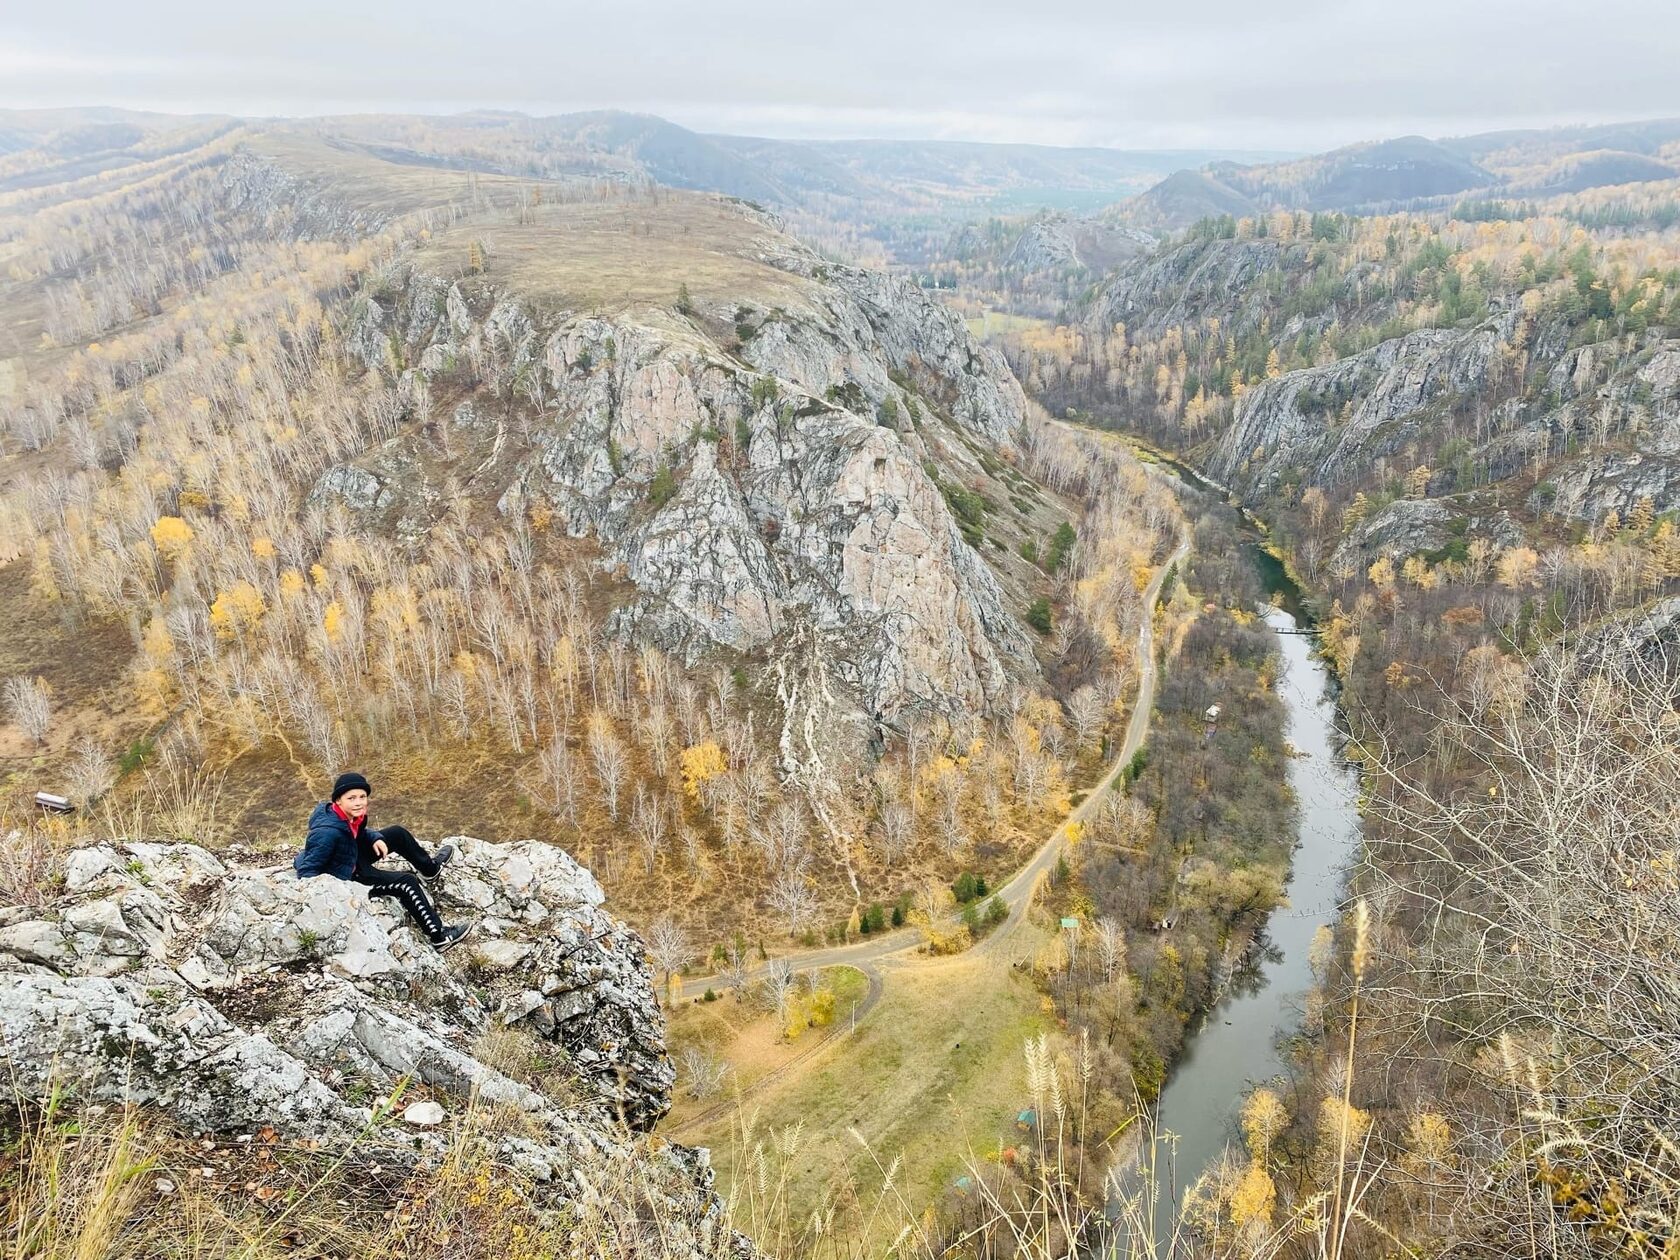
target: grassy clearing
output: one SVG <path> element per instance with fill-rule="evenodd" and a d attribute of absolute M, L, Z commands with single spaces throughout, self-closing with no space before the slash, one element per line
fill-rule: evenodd
<path fill-rule="evenodd" d="M 703 309 L 752 302 L 767 306 L 800 304 L 806 282 L 761 260 L 761 255 L 776 241 L 773 233 L 724 202 L 708 196 L 663 192 L 655 199 L 544 205 L 532 212 L 537 222 L 470 222 L 436 234 L 418 254 L 420 263 L 448 275 L 466 272 L 473 242 L 484 248 L 485 276 L 522 294 L 574 308 L 611 312 L 637 307 L 673 307 L 684 284 L 694 305 Z"/>
<path fill-rule="evenodd" d="M 1054 327 L 1052 321 L 1003 311 L 985 310 L 979 316 L 965 318 L 964 323 L 971 336 L 982 339 L 1031 331 L 1044 331 Z"/>
<path fill-rule="evenodd" d="M 778 239 L 776 233 L 718 196 L 661 189 L 655 196 L 625 191 L 587 199 L 575 184 L 389 161 L 347 141 L 279 132 L 253 135 L 247 143 L 289 171 L 359 210 L 394 216 L 452 206 L 474 208 L 469 221 L 437 231 L 416 254 L 420 263 L 448 274 L 466 274 L 473 243 L 483 247 L 486 278 L 529 297 L 552 300 L 568 307 L 608 312 L 639 306 L 672 307 L 685 283 L 696 306 L 727 305 L 730 310 L 743 301 L 790 306 L 802 298 L 804 281 L 761 260 Z"/>
<path fill-rule="evenodd" d="M 883 998 L 855 1033 L 744 1107 L 745 1118 L 760 1136 L 802 1126 L 797 1148 L 789 1158 L 789 1216 L 798 1221 L 833 1205 L 851 1228 L 868 1229 L 861 1204 L 873 1204 L 882 1185 L 880 1169 L 849 1131 L 856 1130 L 884 1163 L 901 1158 L 897 1189 L 914 1213 L 964 1173 L 970 1150 L 983 1157 L 1015 1139 L 1014 1119 L 1027 1093 L 1021 1047 L 1048 1024 L 1031 977 L 1012 968 L 1010 953 L 998 949 L 897 966 L 890 971 Z M 724 1193 L 729 1193 L 751 1144 L 741 1139 L 742 1116 L 728 1116 L 685 1135 L 693 1144 L 712 1146 Z M 1016 937 L 1037 937 L 1033 929 L 1023 927 Z M 884 1247 L 891 1237 L 868 1240 Z M 1010 943 L 1028 950 L 1029 940 Z"/>
<path fill-rule="evenodd" d="M 843 966 L 822 969 L 817 975 L 817 985 L 830 989 L 835 996 L 834 1019 L 829 1028 L 808 1028 L 793 1042 L 785 1037 L 785 1025 L 772 1010 L 759 1009 L 728 994 L 711 1003 L 695 999 L 670 1012 L 667 1041 L 676 1056 L 693 1046 L 729 1064 L 729 1074 L 724 1083 L 725 1094 L 752 1090 L 768 1076 L 783 1069 L 836 1029 L 844 1028 L 868 992 L 867 977 L 855 968 Z M 698 1101 L 680 1090 L 667 1126 L 674 1129 L 715 1105 L 717 1097 Z"/>

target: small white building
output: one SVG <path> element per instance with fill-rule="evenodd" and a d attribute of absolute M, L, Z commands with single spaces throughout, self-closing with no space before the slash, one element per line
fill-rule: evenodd
<path fill-rule="evenodd" d="M 1221 710 L 1221 706 L 1217 703 L 1209 706 L 1205 712 L 1205 720 L 1210 723 L 1214 723 L 1218 720 Z"/>

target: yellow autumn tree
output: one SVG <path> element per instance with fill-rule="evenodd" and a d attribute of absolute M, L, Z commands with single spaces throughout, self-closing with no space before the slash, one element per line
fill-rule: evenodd
<path fill-rule="evenodd" d="M 260 620 L 267 607 L 260 591 L 249 582 L 239 581 L 217 596 L 210 609 L 210 622 L 218 637 L 224 639 L 233 639 L 250 631 Z"/>
<path fill-rule="evenodd" d="M 175 651 L 172 637 L 164 621 L 154 617 L 147 625 L 142 638 L 142 652 L 154 666 L 161 666 L 173 656 Z"/>
<path fill-rule="evenodd" d="M 185 520 L 176 516 L 165 516 L 160 518 L 151 526 L 150 535 L 161 558 L 167 561 L 174 559 L 184 552 L 194 536 L 194 532 Z"/>
<path fill-rule="evenodd" d="M 1436 572 L 1421 555 L 1414 555 L 1407 558 L 1402 567 L 1402 576 L 1409 583 L 1421 589 L 1432 590 L 1439 586 L 1440 578 Z"/>
<path fill-rule="evenodd" d="M 1261 1088 L 1255 1090 L 1244 1103 L 1241 1114 L 1242 1131 L 1256 1166 L 1264 1165 L 1269 1158 L 1271 1146 L 1277 1135 L 1286 1127 L 1289 1118 L 1287 1110 L 1278 1095 L 1271 1089 Z"/>
<path fill-rule="evenodd" d="M 1369 1112 L 1344 1103 L 1340 1098 L 1329 1096 L 1322 1101 L 1319 1108 L 1318 1123 L 1320 1146 L 1319 1155 L 1327 1167 L 1334 1167 L 1337 1161 L 1356 1158 L 1371 1127 L 1371 1117 Z"/>
<path fill-rule="evenodd" d="M 1419 1178 L 1428 1176 L 1431 1170 L 1449 1167 L 1455 1162 L 1452 1152 L 1453 1140 L 1450 1125 L 1442 1114 L 1425 1110 L 1412 1117 L 1405 1135 L 1406 1152 L 1401 1158 L 1401 1167 L 1411 1175 Z"/>
<path fill-rule="evenodd" d="M 1652 552 L 1665 575 L 1670 576 L 1680 576 L 1680 533 L 1672 520 L 1664 519 L 1658 523 L 1651 540 Z"/>
<path fill-rule="evenodd" d="M 1360 490 L 1344 510 L 1342 520 L 1344 532 L 1353 529 L 1363 522 L 1369 512 L 1369 502 L 1364 492 Z"/>
<path fill-rule="evenodd" d="M 1276 1189 L 1272 1178 L 1259 1163 L 1251 1163 L 1231 1193 L 1229 1207 L 1232 1222 L 1239 1228 L 1269 1224 L 1276 1200 Z"/>
<path fill-rule="evenodd" d="M 721 748 L 715 741 L 707 740 L 683 749 L 679 757 L 681 775 L 684 789 L 691 799 L 699 800 L 703 784 L 724 773 L 727 767 Z"/>
<path fill-rule="evenodd" d="M 1514 590 L 1533 586 L 1538 583 L 1538 554 L 1534 549 L 1522 546 L 1507 549 L 1501 553 L 1496 563 L 1497 579 L 1501 585 Z"/>

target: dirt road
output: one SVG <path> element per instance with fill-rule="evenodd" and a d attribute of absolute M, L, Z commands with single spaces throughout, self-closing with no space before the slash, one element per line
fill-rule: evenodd
<path fill-rule="evenodd" d="M 1023 922 L 1037 885 L 1054 867 L 1061 854 L 1069 824 L 1086 822 L 1100 805 L 1146 738 L 1155 694 L 1158 673 L 1154 657 L 1153 615 L 1144 615 L 1138 634 L 1139 685 L 1136 700 L 1122 742 L 1103 777 L 1076 808 L 1055 828 L 1027 862 L 996 893 L 1009 909 L 1008 918 L 975 948 L 995 949 Z M 798 973 L 838 965 L 856 966 L 870 978 L 872 1008 L 882 980 L 874 963 L 917 947 L 924 941 L 920 928 L 902 928 L 843 946 L 795 951 L 778 956 Z M 1167 572 L 1184 562 L 1190 543 L 1185 537 L 1153 577 L 1143 593 L 1145 610 L 1152 610 Z M 722 983 L 716 974 L 685 980 L 679 991 L 684 999 L 701 996 L 709 988 L 718 989 Z M 749 974 L 756 977 L 765 968 L 761 965 Z"/>

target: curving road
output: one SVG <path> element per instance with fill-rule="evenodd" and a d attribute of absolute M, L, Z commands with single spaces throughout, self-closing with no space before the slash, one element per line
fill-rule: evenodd
<path fill-rule="evenodd" d="M 974 948 L 995 949 L 999 941 L 1011 935 L 1024 920 L 1034 892 L 1059 859 L 1069 825 L 1089 820 L 1146 738 L 1158 674 L 1154 651 L 1152 610 L 1168 571 L 1183 562 L 1189 551 L 1189 538 L 1183 537 L 1167 561 L 1158 569 L 1143 593 L 1146 614 L 1141 620 L 1138 637 L 1139 681 L 1137 697 L 1119 749 L 1100 781 L 1050 834 L 1029 860 L 996 893 L 1008 907 L 1009 917 Z M 870 982 L 870 996 L 860 1014 L 878 999 L 882 980 L 875 962 L 917 947 L 924 941 L 920 928 L 902 928 L 844 946 L 794 951 L 778 957 L 799 972 L 847 964 L 862 970 Z M 678 991 L 683 998 L 697 997 L 721 984 L 717 974 L 685 980 Z M 757 977 L 764 969 L 765 963 L 748 974 Z M 812 1052 L 832 1038 L 825 1038 Z"/>

